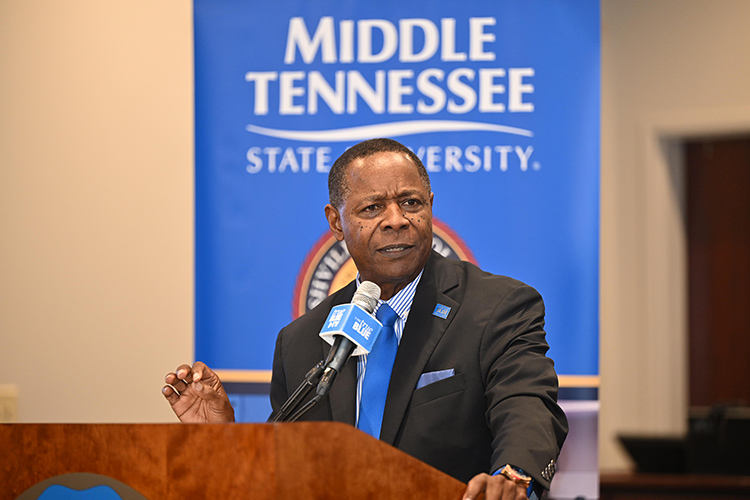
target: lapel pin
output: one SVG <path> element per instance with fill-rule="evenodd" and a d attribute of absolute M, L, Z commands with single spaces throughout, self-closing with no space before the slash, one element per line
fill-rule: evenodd
<path fill-rule="evenodd" d="M 446 319 L 451 309 L 450 307 L 438 303 L 435 308 L 432 314 L 443 319 Z"/>

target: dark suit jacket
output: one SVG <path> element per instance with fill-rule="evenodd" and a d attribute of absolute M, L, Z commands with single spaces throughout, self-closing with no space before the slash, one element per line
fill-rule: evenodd
<path fill-rule="evenodd" d="M 535 290 L 511 278 L 489 274 L 469 263 L 446 259 L 433 251 L 418 285 L 396 357 L 388 392 L 381 435 L 382 440 L 464 482 L 481 472 L 491 472 L 506 464 L 521 468 L 543 487 L 549 488 L 549 482 L 542 473 L 552 460 L 556 460 L 567 432 L 567 420 L 557 404 L 557 379 L 552 360 L 545 356 L 544 307 L 541 297 Z M 351 283 L 281 331 L 277 339 L 271 387 L 271 402 L 275 412 L 303 380 L 306 372 L 327 355 L 330 347 L 317 336 L 331 308 L 350 301 L 356 286 Z M 332 420 L 355 424 L 356 363 L 350 360 L 337 377 L 327 400 L 323 400 L 302 418 L 306 420 Z M 415 390 L 420 374 L 453 368 L 455 375 Z M 450 311 L 445 319 L 432 314 L 438 304 L 449 307 Z"/>

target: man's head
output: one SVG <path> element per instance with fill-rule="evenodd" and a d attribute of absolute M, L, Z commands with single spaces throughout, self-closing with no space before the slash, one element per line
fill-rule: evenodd
<path fill-rule="evenodd" d="M 344 240 L 363 280 L 373 281 L 382 288 L 381 298 L 388 299 L 414 279 L 426 264 L 432 245 L 432 209 L 433 195 L 430 190 L 427 173 L 418 158 L 407 147 L 389 139 L 375 139 L 356 145 L 345 152 L 334 164 L 329 175 L 330 204 L 326 205 L 325 211 L 331 230 L 339 241 Z"/>

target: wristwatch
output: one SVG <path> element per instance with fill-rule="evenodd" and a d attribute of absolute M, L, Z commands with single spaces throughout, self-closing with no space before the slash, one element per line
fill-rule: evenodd
<path fill-rule="evenodd" d="M 520 472 L 509 465 L 505 465 L 498 473 L 517 484 L 523 485 L 527 490 L 531 482 L 532 478 Z"/>

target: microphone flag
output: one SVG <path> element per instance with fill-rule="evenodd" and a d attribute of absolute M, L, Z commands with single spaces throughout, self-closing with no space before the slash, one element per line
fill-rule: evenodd
<path fill-rule="evenodd" d="M 340 335 L 348 339 L 357 346 L 352 355 L 356 356 L 369 353 L 382 328 L 382 324 L 375 318 L 358 305 L 349 303 L 336 306 L 332 308 L 319 335 L 329 344 L 333 345 L 334 336 Z"/>

